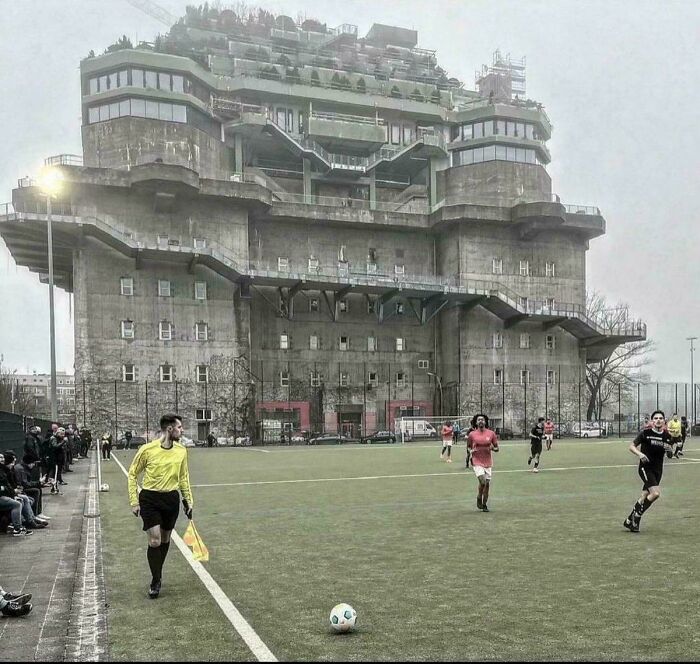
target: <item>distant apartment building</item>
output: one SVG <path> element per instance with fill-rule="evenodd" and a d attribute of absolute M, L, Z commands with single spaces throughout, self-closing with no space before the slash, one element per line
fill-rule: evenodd
<path fill-rule="evenodd" d="M 375 23 L 363 38 L 353 24 L 331 29 L 321 22 L 265 14 L 245 21 L 228 10 L 212 10 L 205 16 L 193 9 L 156 43 L 113 51 L 81 61 L 83 155 L 50 160 L 64 174 L 64 191 L 51 203 L 58 286 L 74 294 L 76 381 L 86 381 L 88 410 L 105 425 L 142 429 L 164 409 L 179 409 L 199 438 L 212 426 L 219 432 L 252 429 L 256 422 L 282 422 L 291 430 L 364 432 L 391 427 L 398 416 L 470 413 L 477 407 L 490 408 L 496 425 L 513 418 L 505 388 L 532 385 L 531 404 L 537 392 L 579 380 L 587 362 L 599 361 L 621 343 L 646 338 L 643 323 L 608 329 L 585 313 L 586 255 L 590 241 L 605 234 L 605 221 L 598 207 L 563 204 L 554 192 L 547 169 L 552 125 L 542 105 L 525 97 L 524 63 L 499 56 L 478 74 L 474 91 L 443 71 L 433 50 L 418 47 L 417 31 Z M 0 232 L 17 263 L 40 273 L 46 272 L 46 201 L 32 182 L 22 181 L 0 221 Z"/>
<path fill-rule="evenodd" d="M 30 374 L 14 374 L 12 378 L 16 381 L 17 387 L 23 390 L 26 396 L 33 405 L 35 414 L 49 417 L 51 412 L 51 378 L 50 374 L 43 374 L 34 373 Z M 65 423 L 75 423 L 76 410 L 75 377 L 62 371 L 57 371 L 57 405 L 58 419 Z"/>

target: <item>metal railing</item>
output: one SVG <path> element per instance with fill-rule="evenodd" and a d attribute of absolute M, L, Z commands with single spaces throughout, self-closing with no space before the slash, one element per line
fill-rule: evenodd
<path fill-rule="evenodd" d="M 429 214 L 429 207 L 426 200 L 410 200 L 406 202 L 398 203 L 387 201 L 372 201 L 364 199 L 357 199 L 346 197 L 335 197 L 279 192 L 273 192 L 274 197 L 283 202 L 307 205 L 314 205 L 386 212 L 405 212 L 423 214 Z"/>
<path fill-rule="evenodd" d="M 599 208 L 595 206 L 591 206 L 572 204 L 565 204 L 564 206 L 567 213 L 572 214 L 578 214 L 593 215 L 600 216 L 601 214 Z"/>
<path fill-rule="evenodd" d="M 70 154 L 60 154 L 52 156 L 46 158 L 44 162 L 45 166 L 56 166 L 60 165 L 67 166 L 83 166 L 83 159 L 82 155 Z"/>
<path fill-rule="evenodd" d="M 313 111 L 310 118 L 315 119 L 328 120 L 338 122 L 345 122 L 359 124 L 378 125 L 382 126 L 386 125 L 386 120 L 380 118 L 329 112 Z"/>

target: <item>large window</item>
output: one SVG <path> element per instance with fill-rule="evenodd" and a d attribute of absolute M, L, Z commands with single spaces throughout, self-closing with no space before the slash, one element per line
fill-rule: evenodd
<path fill-rule="evenodd" d="M 131 98 L 117 102 L 95 106 L 91 106 L 88 110 L 88 125 L 127 116 L 164 120 L 182 123 L 187 123 L 187 109 L 185 105 Z"/>
<path fill-rule="evenodd" d="M 517 148 L 509 146 L 492 146 L 494 145 L 481 148 L 476 148 L 456 151 L 452 153 L 452 162 L 453 166 L 459 166 L 496 160 L 517 162 L 521 163 L 538 164 L 544 165 L 537 153 L 534 149 L 526 148 Z"/>
<path fill-rule="evenodd" d="M 134 364 L 123 364 L 122 367 L 122 378 L 123 382 L 134 382 L 136 373 Z"/>
<path fill-rule="evenodd" d="M 198 322 L 195 326 L 195 341 L 208 341 L 208 324 L 204 322 Z"/>
<path fill-rule="evenodd" d="M 133 278 L 123 277 L 120 280 L 120 294 L 126 296 L 133 296 L 134 292 L 133 285 Z"/>
<path fill-rule="evenodd" d="M 195 299 L 200 300 L 207 300 L 207 282 L 201 282 L 197 281 L 194 285 L 194 295 Z"/>
<path fill-rule="evenodd" d="M 159 369 L 160 371 L 160 382 L 173 382 L 175 379 L 175 367 L 168 365 L 161 365 Z"/>
<path fill-rule="evenodd" d="M 167 321 L 161 321 L 159 324 L 159 340 L 172 340 L 172 324 Z"/>
<path fill-rule="evenodd" d="M 196 378 L 198 383 L 205 383 L 209 382 L 209 367 L 206 365 L 197 365 Z"/>
<path fill-rule="evenodd" d="M 121 337 L 124 339 L 134 339 L 134 325 L 133 321 L 129 320 L 122 320 L 121 323 Z"/>

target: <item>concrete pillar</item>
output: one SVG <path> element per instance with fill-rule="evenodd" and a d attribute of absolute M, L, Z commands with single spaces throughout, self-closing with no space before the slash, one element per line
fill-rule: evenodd
<path fill-rule="evenodd" d="M 438 198 L 437 183 L 437 172 L 445 169 L 449 167 L 449 158 L 439 157 L 441 158 L 430 158 L 429 163 L 429 203 L 432 207 L 439 202 Z"/>
<path fill-rule="evenodd" d="M 376 207 L 377 194 L 376 187 L 376 170 L 373 169 L 370 174 L 369 191 L 370 205 L 370 209 L 375 209 Z"/>
<path fill-rule="evenodd" d="M 303 159 L 303 180 L 304 196 L 312 196 L 311 177 L 311 164 L 309 159 Z"/>
<path fill-rule="evenodd" d="M 243 152 L 243 137 L 238 134 L 234 134 L 234 151 L 235 171 L 242 173 L 244 169 Z"/>

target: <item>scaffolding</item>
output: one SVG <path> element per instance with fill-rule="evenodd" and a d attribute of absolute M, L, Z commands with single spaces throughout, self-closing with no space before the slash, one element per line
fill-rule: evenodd
<path fill-rule="evenodd" d="M 510 53 L 503 56 L 498 48 L 493 55 L 493 61 L 491 65 L 483 65 L 481 70 L 475 73 L 476 86 L 481 96 L 497 100 L 511 100 L 517 97 L 524 98 L 526 90 L 525 77 L 526 61 L 525 57 L 518 60 L 512 59 Z"/>

